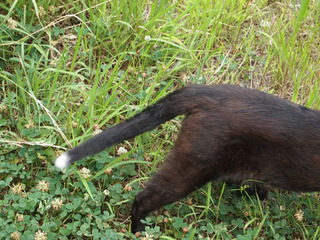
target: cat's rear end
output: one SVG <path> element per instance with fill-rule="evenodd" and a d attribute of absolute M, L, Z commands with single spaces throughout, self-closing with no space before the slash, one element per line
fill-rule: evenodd
<path fill-rule="evenodd" d="M 221 180 L 240 184 L 248 179 L 261 181 L 276 187 L 297 191 L 320 191 L 320 113 L 260 91 L 229 85 L 201 86 L 194 85 L 179 90 L 169 95 L 154 105 L 134 117 L 137 121 L 128 120 L 122 124 L 124 129 L 135 128 L 134 133 L 121 138 L 122 128 L 107 130 L 102 137 L 96 137 L 88 146 L 96 144 L 106 146 L 98 141 L 107 141 L 109 146 L 149 130 L 166 121 L 180 114 L 188 114 L 184 120 L 174 147 L 162 166 L 152 177 L 144 190 L 137 195 L 134 201 L 132 211 L 132 232 L 141 231 L 145 226 L 139 221 L 145 218 L 151 211 L 182 198 L 211 180 Z M 266 190 L 262 184 L 251 181 L 251 187 L 256 189 L 258 194 L 265 196 Z M 74 154 L 81 158 L 80 151 L 92 154 L 97 151 L 85 150 L 85 144 L 72 150 Z M 113 141 L 108 136 L 112 136 L 117 140 Z"/>

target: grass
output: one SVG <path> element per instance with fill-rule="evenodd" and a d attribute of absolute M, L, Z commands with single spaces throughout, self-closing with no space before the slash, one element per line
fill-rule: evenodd
<path fill-rule="evenodd" d="M 320 4 L 316 1 L 254 1 L 242 0 L 190 1 L 153 1 L 143 0 L 135 2 L 122 1 L 72 1 L 42 0 L 36 1 L 13 0 L 0 3 L 0 187 L 0 239 L 133 239 L 138 238 L 130 233 L 130 206 L 135 195 L 141 190 L 151 174 L 161 163 L 172 146 L 179 127 L 179 118 L 169 122 L 156 129 L 80 162 L 61 172 L 54 167 L 54 159 L 66 149 L 74 146 L 102 130 L 132 116 L 138 111 L 174 90 L 191 83 L 206 84 L 230 83 L 260 89 L 315 109 L 320 109 L 319 88 L 320 84 L 319 29 Z M 318 239 L 320 235 L 320 202 L 318 193 L 299 194 L 271 188 L 267 200 L 261 201 L 246 196 L 245 190 L 215 182 L 209 184 L 181 201 L 167 206 L 155 212 L 145 220 L 150 226 L 141 238 L 152 239 Z M 120 154 L 125 147 L 127 154 Z"/>

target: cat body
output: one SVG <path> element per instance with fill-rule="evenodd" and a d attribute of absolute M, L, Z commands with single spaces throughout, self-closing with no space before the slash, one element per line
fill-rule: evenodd
<path fill-rule="evenodd" d="M 197 85 L 190 85 L 168 95 L 132 118 L 106 130 L 59 157 L 56 161 L 56 167 L 63 168 L 81 158 L 97 153 L 108 147 L 134 137 L 146 131 L 152 130 L 159 125 L 179 115 L 186 114 L 174 146 L 161 167 L 151 178 L 144 190 L 139 193 L 135 198 L 132 209 L 132 232 L 144 230 L 144 226 L 140 221 L 152 211 L 182 198 L 202 186 L 209 181 L 217 180 L 240 184 L 248 179 L 260 181 L 282 189 L 294 191 L 320 191 L 320 112 L 299 105 L 272 95 L 257 90 L 244 88 L 233 85 L 215 85 L 211 86 Z M 266 196 L 267 192 L 263 184 L 249 181 L 250 191 L 254 190 L 262 198 Z"/>

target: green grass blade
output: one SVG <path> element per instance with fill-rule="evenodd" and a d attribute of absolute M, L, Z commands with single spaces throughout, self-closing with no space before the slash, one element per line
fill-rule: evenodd
<path fill-rule="evenodd" d="M 87 192 L 91 198 L 93 200 L 94 200 L 93 195 L 86 179 L 83 178 L 81 172 L 79 171 L 77 171 L 77 173 L 79 177 Z"/>

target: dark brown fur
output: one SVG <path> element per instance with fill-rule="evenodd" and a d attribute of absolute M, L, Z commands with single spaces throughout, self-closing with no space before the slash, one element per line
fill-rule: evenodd
<path fill-rule="evenodd" d="M 209 181 L 216 180 L 240 183 L 248 179 L 263 181 L 275 187 L 296 191 L 320 191 L 320 113 L 264 93 L 242 88 L 223 86 L 223 95 L 220 100 L 204 97 L 196 99 L 192 102 L 191 112 L 185 119 L 174 147 L 163 165 L 151 179 L 145 189 L 136 196 L 133 206 L 132 215 L 133 231 L 144 229 L 139 220 L 144 218 L 153 210 L 178 200 L 186 196 Z M 262 184 L 257 184 L 258 192 L 265 197 L 266 191 Z"/>
<path fill-rule="evenodd" d="M 239 184 L 249 179 L 258 180 L 279 188 L 295 191 L 320 191 L 320 111 L 315 111 L 260 91 L 230 85 L 200 86 L 194 85 L 168 95 L 175 100 L 162 109 L 161 115 L 170 115 L 167 120 L 175 116 L 171 116 L 172 108 L 178 108 L 187 114 L 173 148 L 163 165 L 152 177 L 144 190 L 137 195 L 134 201 L 132 211 L 132 232 L 144 230 L 144 225 L 139 221 L 146 217 L 150 212 L 165 205 L 176 201 L 186 196 L 206 183 L 213 180 L 226 181 Z M 251 190 L 255 188 L 260 196 L 265 197 L 267 192 L 263 185 L 250 182 Z M 147 109 L 142 113 L 151 111 Z"/>

